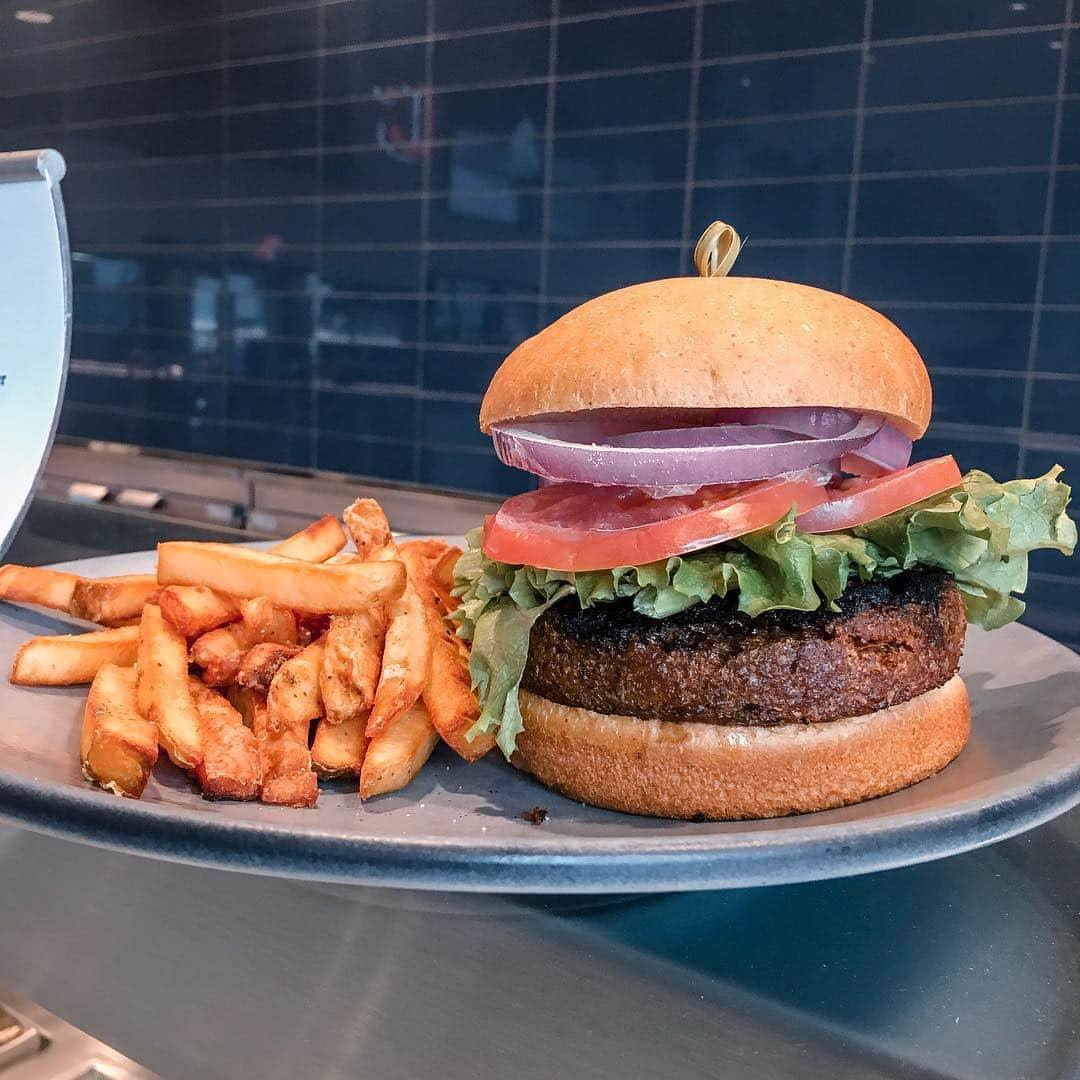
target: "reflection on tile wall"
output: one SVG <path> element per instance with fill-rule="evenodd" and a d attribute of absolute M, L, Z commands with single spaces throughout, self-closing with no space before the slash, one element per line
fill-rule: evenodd
<path fill-rule="evenodd" d="M 922 448 L 1005 474 L 1041 469 L 1058 459 L 1080 475 L 1080 35 L 1071 26 L 1075 0 L 730 0 L 619 5 L 610 0 L 190 0 L 181 5 L 105 0 L 43 0 L 32 9 L 53 20 L 21 21 L 30 0 L 0 0 L 0 146 L 57 146 L 65 155 L 76 286 L 72 373 L 62 433 L 486 492 L 514 492 L 524 481 L 495 462 L 475 426 L 476 404 L 489 376 L 511 346 L 588 295 L 638 280 L 686 272 L 697 229 L 719 215 L 751 237 L 738 272 L 795 279 L 847 292 L 880 308 L 912 335 L 933 369 L 936 421 Z M 1080 579 L 1067 562 L 1039 559 L 1032 590 L 1039 622 L 1057 635 L 1079 642 Z"/>

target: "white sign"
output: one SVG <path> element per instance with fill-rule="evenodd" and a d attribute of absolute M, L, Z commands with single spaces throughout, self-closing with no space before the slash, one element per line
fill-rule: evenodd
<path fill-rule="evenodd" d="M 65 382 L 70 344 L 71 310 L 70 256 L 65 218 L 59 184 L 66 170 L 62 156 L 52 150 L 0 154 L 0 557 L 7 550 L 22 520 L 41 469 L 52 444 Z"/>

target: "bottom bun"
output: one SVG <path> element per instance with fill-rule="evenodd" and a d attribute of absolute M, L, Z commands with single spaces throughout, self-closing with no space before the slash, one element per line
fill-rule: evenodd
<path fill-rule="evenodd" d="M 777 817 L 838 807 L 893 792 L 927 778 L 952 761 L 966 744 L 970 731 L 970 709 L 966 687 L 958 675 L 941 687 L 868 715 L 820 723 L 793 723 L 767 727 L 660 721 L 602 714 L 559 704 L 523 690 L 519 697 L 525 728 L 518 738 L 513 763 L 567 797 L 605 808 L 656 817 L 717 820 Z"/>

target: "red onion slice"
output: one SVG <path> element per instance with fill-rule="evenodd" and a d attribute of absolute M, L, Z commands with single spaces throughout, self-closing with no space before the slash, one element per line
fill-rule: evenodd
<path fill-rule="evenodd" d="M 842 471 L 858 476 L 877 477 L 906 468 L 909 463 L 912 450 L 912 440 L 908 438 L 893 425 L 885 423 L 871 441 L 857 451 L 846 453 L 841 462 Z"/>
<path fill-rule="evenodd" d="M 691 449 L 699 447 L 705 443 L 716 446 L 743 446 L 781 444 L 806 439 L 804 435 L 761 424 L 732 424 L 678 428 L 667 430 L 647 430 L 612 436 L 604 440 L 605 445 L 621 447 L 636 447 L 646 449 Z"/>
<path fill-rule="evenodd" d="M 545 479 L 657 490 L 694 490 L 704 485 L 766 479 L 836 460 L 867 445 L 882 427 L 881 418 L 848 413 L 822 421 L 802 416 L 800 423 L 812 431 L 829 425 L 834 433 L 823 437 L 804 437 L 808 433 L 754 425 L 756 442 L 742 442 L 748 426 L 732 424 L 605 436 L 605 442 L 579 441 L 584 427 L 579 423 L 498 424 L 491 429 L 496 453 L 505 464 L 529 471 Z M 808 413 L 837 413 L 841 410 L 804 410 Z M 846 430 L 837 430 L 845 422 Z"/>

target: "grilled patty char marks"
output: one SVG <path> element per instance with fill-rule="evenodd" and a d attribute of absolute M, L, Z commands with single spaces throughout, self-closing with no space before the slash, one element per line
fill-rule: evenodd
<path fill-rule="evenodd" d="M 556 702 L 608 714 L 732 725 L 770 725 L 789 722 L 822 722 L 865 714 L 905 701 L 946 683 L 958 670 L 967 622 L 961 594 L 948 574 L 914 569 L 885 581 L 853 582 L 839 602 L 840 613 L 776 610 L 751 618 L 739 612 L 735 595 L 696 605 L 661 621 L 636 613 L 629 601 L 599 604 L 583 611 L 573 596 L 552 607 L 534 625 L 522 687 Z"/>

